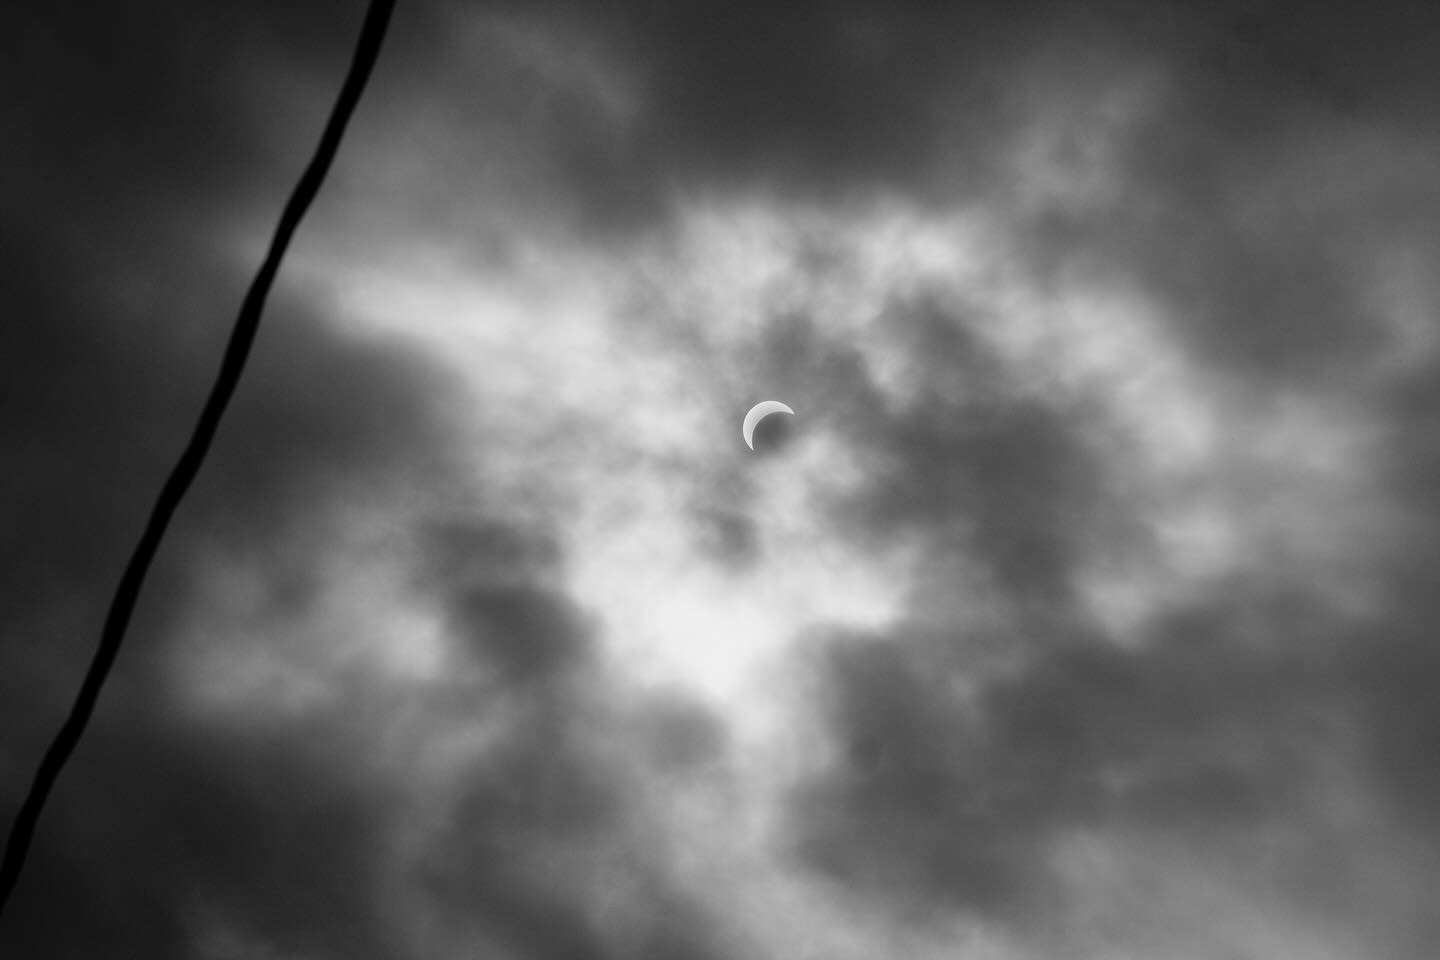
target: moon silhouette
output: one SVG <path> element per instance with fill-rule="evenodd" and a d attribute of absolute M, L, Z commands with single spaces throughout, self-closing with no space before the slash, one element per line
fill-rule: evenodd
<path fill-rule="evenodd" d="M 784 413 L 794 416 L 794 411 L 787 404 L 778 401 L 768 400 L 759 403 L 752 407 L 744 418 L 742 429 L 742 435 L 748 447 L 754 451 L 753 434 L 758 423 L 766 417 L 774 413 Z"/>

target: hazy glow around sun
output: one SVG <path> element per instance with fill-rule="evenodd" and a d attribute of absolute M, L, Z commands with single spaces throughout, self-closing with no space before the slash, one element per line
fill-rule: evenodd
<path fill-rule="evenodd" d="M 730 211 L 698 208 L 684 222 L 673 254 L 659 246 L 607 260 L 590 255 L 537 267 L 538 275 L 501 279 L 476 277 L 455 261 L 429 257 L 409 271 L 371 270 L 337 284 L 334 264 L 311 265 L 340 314 L 375 333 L 420 340 L 459 373 L 472 392 L 476 469 L 491 489 L 541 502 L 565 533 L 569 590 L 602 626 L 602 642 L 622 669 L 738 706 L 751 673 L 782 653 L 785 644 L 816 624 L 879 626 L 896 612 L 907 585 L 906 559 L 858 551 L 827 530 L 823 496 L 864 479 L 843 425 L 819 415 L 804 423 L 796 448 L 773 463 L 749 456 L 737 437 L 746 359 L 787 308 L 808 304 L 827 326 L 822 334 L 863 336 L 875 346 L 867 356 L 882 365 L 889 347 L 865 323 L 890 292 L 916 282 L 928 271 L 945 271 L 963 251 L 949 228 L 887 210 L 849 222 L 742 205 Z M 757 533 L 756 560 L 738 571 L 705 555 L 692 531 L 695 507 L 738 510 Z M 796 283 L 797 237 L 824 227 L 851 248 L 861 271 L 846 278 L 844 290 Z M 639 321 L 626 310 L 658 272 L 666 276 L 660 320 Z M 743 495 L 715 494 L 733 488 L 739 477 Z"/>
<path fill-rule="evenodd" d="M 914 585 L 912 558 L 845 541 L 824 513 L 829 503 L 867 482 L 868 441 L 824 404 L 831 386 L 806 369 L 776 367 L 766 347 L 797 315 L 858 356 L 880 403 L 900 410 L 916 403 L 915 341 L 889 305 L 918 295 L 971 308 L 952 311 L 1000 360 L 1016 389 L 1062 407 L 1079 403 L 1104 413 L 1096 440 L 1150 531 L 1150 546 L 1130 557 L 1108 554 L 1077 569 L 1098 620 L 1123 639 L 1162 606 L 1235 570 L 1256 547 L 1255 505 L 1227 500 L 1222 472 L 1256 462 L 1248 436 L 1281 429 L 1279 410 L 1243 431 L 1227 430 L 1224 393 L 1170 341 L 1158 306 L 1132 290 L 1080 279 L 1039 290 L 1013 264 L 1000 222 L 980 211 L 935 213 L 884 200 L 827 210 L 735 197 L 681 203 L 674 224 L 655 236 L 608 249 L 547 247 L 513 257 L 509 272 L 480 271 L 462 247 L 419 246 L 390 263 L 298 258 L 294 271 L 361 335 L 400 336 L 419 343 L 459 376 L 472 398 L 460 417 L 472 434 L 476 476 L 505 507 L 547 517 L 564 537 L 566 590 L 597 622 L 616 671 L 646 682 L 679 685 L 739 712 L 754 709 L 751 678 L 783 658 L 789 644 L 815 626 L 875 628 L 899 615 Z M 744 409 L 773 392 L 800 410 L 797 445 L 774 461 L 747 456 L 737 431 Z M 714 508 L 751 530 L 750 558 L 737 568 L 709 554 L 695 531 L 697 512 Z M 1282 418 L 1308 424 L 1306 446 L 1354 447 L 1354 426 L 1305 415 L 1303 406 Z M 1350 483 L 1344 463 L 1290 460 L 1311 489 Z M 841 266 L 815 271 L 816 252 Z M 952 401 L 965 408 L 964 383 Z M 1269 535 L 1300 537 L 1287 526 Z"/>

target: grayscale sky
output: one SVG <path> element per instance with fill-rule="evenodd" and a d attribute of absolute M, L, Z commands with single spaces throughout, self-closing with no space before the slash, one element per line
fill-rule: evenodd
<path fill-rule="evenodd" d="M 1428 960 L 1440 925 L 1440 7 L 1426 3 L 498 2 L 400 1 L 382 57 L 325 188 L 280 274 L 250 368 L 211 458 L 164 545 L 100 711 L 53 798 L 0 933 L 0 957 L 48 960 Z M 364 8 L 362 2 L 20 4 L 0 31 L 0 452 L 0 812 L 7 824 L 93 650 L 110 590 L 210 382 L 235 310 L 338 88 Z M 740 418 L 764 398 L 793 406 L 745 448 Z"/>

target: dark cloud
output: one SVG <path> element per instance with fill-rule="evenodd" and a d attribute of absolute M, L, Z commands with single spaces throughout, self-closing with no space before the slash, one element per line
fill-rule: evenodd
<path fill-rule="evenodd" d="M 1416 81 L 1413 73 L 1362 55 L 1337 64 L 1338 25 L 1327 19 L 1274 52 L 1231 36 L 1228 22 L 1205 20 L 1191 59 L 1159 46 L 1178 80 L 1158 111 L 1118 138 L 1118 194 L 1015 219 L 1022 242 L 1019 264 L 1042 290 L 1061 280 L 1135 284 L 1152 295 L 1190 365 L 1268 397 L 1309 389 L 1383 424 L 1387 441 L 1367 468 L 1392 479 L 1387 506 L 1404 519 L 1398 559 L 1384 559 L 1358 540 L 1345 551 L 1357 565 L 1377 564 L 1385 583 L 1380 612 L 1355 620 L 1335 613 L 1321 585 L 1261 566 L 1165 613 L 1133 649 L 1104 636 L 1071 590 L 1083 557 L 1096 549 L 1146 550 L 1142 503 L 1127 500 L 1124 468 L 1103 458 L 1104 411 L 1006 378 L 1004 362 L 964 331 L 1007 318 L 957 315 L 955 307 L 911 300 L 888 308 L 913 362 L 906 388 L 916 399 L 888 418 L 870 396 L 847 408 L 844 420 L 871 456 L 866 484 L 835 505 L 837 523 L 860 543 L 921 542 L 924 569 L 975 603 L 1022 611 L 1005 627 L 937 627 L 933 598 L 914 598 L 915 620 L 877 637 L 836 637 L 821 671 L 840 767 L 797 793 L 792 819 L 798 847 L 817 872 L 906 910 L 962 909 L 1033 931 L 1064 915 L 1066 892 L 1053 867 L 1054 840 L 1076 832 L 1139 831 L 1198 849 L 1224 850 L 1239 877 L 1262 876 L 1302 902 L 1361 928 L 1374 905 L 1353 893 L 1373 867 L 1339 850 L 1358 839 L 1336 829 L 1319 799 L 1353 743 L 1360 749 L 1346 789 L 1383 805 L 1426 850 L 1433 843 L 1435 662 L 1418 638 L 1434 631 L 1435 610 L 1418 583 L 1434 565 L 1433 362 L 1416 356 L 1410 373 L 1380 388 L 1356 387 L 1395 341 L 1369 268 L 1386 244 L 1404 246 L 1429 263 L 1434 181 L 1412 165 L 1435 149 L 1386 92 Z M 1411 910 L 1373 943 L 1378 955 L 1407 957 L 1433 926 Z M 1211 55 L 1248 43 L 1245 68 L 1223 76 Z M 1383 17 L 1365 19 L 1365 28 L 1410 49 Z M 1262 857 L 1253 845 L 1284 835 L 1284 855 Z M 1420 325 L 1433 331 L 1435 318 L 1419 293 Z M 989 575 L 977 593 L 966 574 L 977 568 Z"/>
<path fill-rule="evenodd" d="M 1077 271 L 1135 283 L 1158 297 L 1177 336 L 1204 360 L 1260 380 L 1314 386 L 1347 379 L 1385 345 L 1387 333 L 1371 291 L 1369 271 L 1388 243 L 1430 245 L 1438 211 L 1435 179 L 1426 172 L 1435 148 L 1433 116 L 1419 108 L 1437 79 L 1433 60 L 1419 51 L 1440 38 L 1440 22 L 1422 5 L 1395 2 L 1360 11 L 1342 3 L 1311 14 L 1285 2 L 1260 5 L 1172 6 L 1169 17 L 1144 18 L 1153 45 L 1128 52 L 1160 64 L 1158 105 L 1117 138 L 1115 195 L 1067 209 L 1056 204 L 1023 221 L 1028 265 L 1040 279 Z M 1071 135 L 1082 138 L 1092 133 L 1079 123 Z M 1073 72 L 1083 81 L 1095 68 Z"/>
<path fill-rule="evenodd" d="M 760 534 L 756 520 L 737 505 L 701 503 L 693 508 L 693 523 L 696 529 L 695 543 L 707 558 L 728 569 L 739 570 L 750 568 L 761 559 Z"/>
<path fill-rule="evenodd" d="M 1276 827 L 1303 831 L 1311 843 L 1321 843 L 1323 830 L 1307 799 L 1326 774 L 1324 763 L 1357 722 L 1347 703 L 1334 637 L 1305 636 L 1312 649 L 1268 650 L 1237 638 L 1242 612 L 1201 607 L 1159 626 L 1153 647 L 1125 650 L 1082 637 L 1061 639 L 1025 658 L 1020 669 L 979 681 L 973 635 L 899 631 L 883 643 L 844 641 L 834 647 L 827 701 L 845 760 L 839 773 L 805 790 L 793 814 L 802 849 L 816 866 L 887 901 L 934 906 L 939 903 L 1031 927 L 1061 913 L 1064 896 L 1051 869 L 1050 844 L 1068 831 L 1112 828 L 1152 830 L 1193 845 L 1246 845 L 1256 831 Z M 1301 624 L 1273 614 L 1268 629 L 1294 632 Z M 1317 878 L 1289 875 L 1292 884 Z"/>
<path fill-rule="evenodd" d="M 635 736 L 642 752 L 667 776 L 681 776 L 687 773 L 702 771 L 715 761 L 725 756 L 729 747 L 728 732 L 717 717 L 690 698 L 674 693 L 653 696 L 642 705 L 635 720 Z"/>
<path fill-rule="evenodd" d="M 1431 638 L 1440 626 L 1440 611 L 1433 588 L 1433 574 L 1440 562 L 1440 510 L 1436 498 L 1440 483 L 1440 452 L 1434 428 L 1440 420 L 1440 367 L 1431 361 L 1400 382 L 1386 398 L 1385 409 L 1393 440 L 1385 462 L 1386 492 L 1403 519 L 1402 548 L 1386 567 L 1386 623 L 1369 644 L 1358 645 L 1352 668 L 1357 699 L 1370 722 L 1368 729 L 1376 772 L 1396 802 L 1396 815 L 1422 821 L 1432 840 L 1437 839 L 1435 817 L 1440 797 L 1439 713 L 1435 710 L 1434 686 L 1440 678 L 1440 663 Z"/>
<path fill-rule="evenodd" d="M 667 216 L 677 196 L 734 189 L 824 202 L 896 187 L 954 200 L 959 182 L 976 191 L 996 174 L 985 141 L 1015 119 L 1003 70 L 1041 11 L 988 3 L 941 9 L 921 4 L 823 3 L 806 1 L 779 8 L 757 3 L 683 8 L 651 2 L 514 4 L 494 3 L 436 8 L 440 16 L 422 16 L 417 29 L 450 57 L 422 68 L 437 91 L 464 90 L 450 107 L 476 127 L 489 129 L 484 150 L 491 154 L 520 152 L 546 173 L 539 186 L 522 184 L 538 207 L 562 207 L 578 231 L 604 233 L 644 228 Z M 574 70 L 589 56 L 619 75 L 633 109 L 618 110 L 586 79 L 548 62 L 551 57 Z M 450 14 L 471 14 L 481 26 L 478 47 L 456 43 Z M 515 24 L 551 41 L 540 52 L 514 35 Z"/>
<path fill-rule="evenodd" d="M 594 88 L 538 63 L 534 48 L 495 28 L 478 51 L 466 50 L 435 84 L 464 87 L 467 115 L 498 123 L 503 135 L 489 150 L 514 150 L 510 141 L 535 143 L 552 202 L 561 196 L 581 229 L 644 226 L 665 215 L 676 195 L 741 190 L 790 199 L 843 202 L 868 192 L 900 192 L 925 203 L 946 204 L 1003 193 L 1013 176 L 1004 147 L 1052 96 L 1061 101 L 1069 90 L 1110 78 L 1129 66 L 1159 67 L 1155 83 L 1179 79 L 1180 94 L 1154 132 L 1154 150 L 1203 174 L 1192 186 L 1203 191 L 1205 167 L 1245 159 L 1236 146 L 1261 147 L 1298 117 L 1395 125 L 1424 121 L 1425 90 L 1433 75 L 1423 38 L 1438 35 L 1434 18 L 1416 3 L 1385 4 L 1357 13 L 1340 4 L 1321 14 L 1295 4 L 990 3 L 938 6 L 921 3 L 752 3 L 680 8 L 646 1 L 599 4 L 480 4 L 460 9 L 507 23 L 523 23 L 581 58 L 594 55 L 625 76 L 636 108 L 620 122 Z M 443 15 L 421 29 L 442 47 L 449 22 Z M 1153 206 L 1143 195 L 1126 194 L 1129 209 Z"/>
<path fill-rule="evenodd" d="M 356 24 L 339 5 L 295 14 L 203 14 L 175 5 L 124 12 L 96 5 L 69 5 L 42 16 L 24 11 L 6 38 L 4 112 L 20 135 L 6 162 L 3 285 L 11 318 L 0 334 L 0 439 L 10 464 L 3 498 L 5 591 L 0 613 L 4 747 L 2 810 L 7 823 L 84 670 L 113 585 L 163 478 L 194 422 L 249 276 L 222 260 L 237 214 L 272 219 L 312 145 L 313 129 L 291 151 L 289 125 L 263 132 L 246 59 L 258 53 L 338 77 Z M 218 731 L 172 713 L 171 634 L 214 558 L 224 553 L 268 569 L 272 600 L 302 605 L 314 589 L 313 556 L 293 546 L 294 531 L 327 507 L 416 474 L 428 480 L 444 468 L 444 381 L 398 346 L 345 340 L 283 284 L 271 301 L 257 349 L 209 462 L 171 528 L 99 713 L 46 810 L 21 886 L 0 928 L 0 954 L 65 958 L 108 953 L 191 958 L 208 937 L 214 950 L 276 949 L 318 956 L 390 957 L 397 950 L 370 895 L 380 837 L 377 798 L 332 760 L 345 726 L 334 721 L 294 727 L 278 738 L 251 729 Z"/>
<path fill-rule="evenodd" d="M 5 614 L 15 630 L 54 637 L 43 655 L 69 677 L 88 653 L 108 595 L 163 477 L 187 436 L 219 356 L 240 286 L 233 278 L 217 279 L 208 296 L 193 285 L 222 274 L 213 264 L 194 263 L 169 291 L 130 303 L 108 278 L 76 277 L 66 267 L 49 262 L 41 272 L 20 259 L 10 291 L 28 321 L 6 329 L 7 402 L 0 426 L 6 447 L 27 458 L 28 468 L 12 477 L 5 562 L 12 579 Z M 396 481 L 396 474 L 440 470 L 444 380 L 398 347 L 346 343 L 324 329 L 312 313 L 281 295 L 272 306 L 261 342 L 208 465 L 175 523 L 142 607 L 136 634 L 153 636 L 173 609 L 167 601 L 186 583 L 191 551 L 219 540 L 230 550 L 264 550 L 272 534 L 305 514 L 317 499 Z M 181 332 L 192 322 L 214 332 L 208 339 Z"/>
<path fill-rule="evenodd" d="M 873 398 L 877 388 L 854 376 L 836 381 L 851 384 L 854 392 L 847 426 L 871 462 L 866 484 L 831 505 L 839 528 L 869 543 L 900 543 L 919 533 L 935 563 L 970 562 L 981 566 L 1010 599 L 1043 607 L 1068 601 L 1075 551 L 1115 509 L 1104 473 L 1087 446 L 1088 411 L 1059 404 L 1043 393 L 1024 395 L 993 350 L 968 330 L 990 318 L 922 295 L 886 304 L 883 322 L 905 331 L 905 353 L 914 358 L 906 387 L 914 396 L 890 412 Z"/>
<path fill-rule="evenodd" d="M 419 589 L 438 592 L 438 605 L 447 613 L 450 628 L 483 664 L 499 672 L 506 687 L 548 682 L 569 676 L 571 669 L 586 660 L 591 632 L 582 612 L 553 584 L 556 549 L 548 540 L 503 525 L 456 522 L 436 525 L 430 533 L 433 540 L 422 545 Z"/>
<path fill-rule="evenodd" d="M 266 126 L 253 109 L 255 76 L 245 72 L 245 58 L 262 51 L 277 63 L 312 63 L 318 73 L 342 66 L 350 41 L 336 32 L 344 5 L 308 6 L 307 12 L 255 9 L 201 16 L 176 3 L 123 12 L 103 5 L 72 3 L 41 13 L 22 11 L 6 37 L 4 110 L 21 131 L 3 177 L 5 285 L 12 323 L 2 331 L 5 397 L 0 429 L 6 449 L 27 468 L 10 473 L 4 507 L 8 517 L 6 622 L 19 622 L 35 610 L 78 608 L 109 587 L 198 411 L 249 277 L 221 259 L 239 212 L 273 218 L 312 144 L 313 132 Z M 428 396 L 439 383 L 435 372 L 408 361 L 400 348 L 351 345 L 334 337 L 284 286 L 272 299 L 260 344 L 210 464 L 172 534 L 172 542 L 235 512 L 274 511 L 253 525 L 269 529 L 294 495 L 326 471 L 330 481 L 390 457 L 408 443 L 418 452 L 434 440 Z"/>
<path fill-rule="evenodd" d="M 1436 611 L 1422 582 L 1434 566 L 1432 403 L 1437 369 L 1424 360 L 1396 385 L 1349 400 L 1384 423 L 1388 441 L 1369 468 L 1393 481 L 1382 493 L 1406 530 L 1388 560 L 1358 540 L 1345 551 L 1356 565 L 1377 564 L 1384 584 L 1380 609 L 1357 619 L 1337 613 L 1321 584 L 1262 567 L 1224 581 L 1152 622 L 1139 646 L 1118 646 L 1098 628 L 1072 590 L 1082 559 L 1096 549 L 1142 550 L 1151 533 L 1117 481 L 1124 473 L 1092 444 L 1102 412 L 1049 396 L 1016 396 L 951 322 L 932 334 L 918 322 L 917 402 L 866 432 L 874 467 L 859 493 L 835 504 L 840 525 L 862 543 L 884 544 L 918 537 L 929 578 L 952 582 L 958 610 L 968 602 L 1016 611 L 1004 627 L 949 627 L 930 598 L 914 598 L 915 621 L 878 636 L 835 638 L 822 671 L 832 735 L 843 756 L 837 770 L 798 791 L 791 815 L 798 850 L 815 871 L 911 917 L 959 909 L 1030 934 L 1060 923 L 1074 894 L 1054 870 L 1054 843 L 1067 835 L 1142 835 L 1225 858 L 1233 875 L 1276 891 L 1275 912 L 1294 902 L 1357 931 L 1394 908 L 1369 944 L 1377 956 L 1409 957 L 1434 929 L 1422 910 L 1375 905 L 1366 876 L 1410 868 L 1367 842 L 1362 827 L 1338 826 L 1326 805 L 1338 762 L 1359 805 L 1377 802 L 1387 823 L 1427 852 L 1434 845 L 1436 663 L 1421 638 L 1434 632 Z M 1168 289 L 1190 361 L 1280 393 L 1300 382 L 1322 391 L 1330 376 L 1344 396 L 1346 363 L 1388 341 L 1359 281 L 1319 266 L 1326 240 L 1350 221 L 1338 215 L 1310 234 L 1304 217 L 1281 220 L 1288 242 L 1272 249 L 1294 269 L 1269 271 L 1221 243 L 1196 250 L 1184 269 L 1209 308 Z M 1147 250 L 1162 258 L 1171 239 L 1164 230 L 1139 229 L 1119 262 L 1164 290 L 1163 270 L 1147 270 Z M 926 387 L 952 377 L 975 388 L 960 402 Z M 1259 332 L 1247 324 L 1262 307 L 1281 320 Z M 1093 237 L 1073 234 L 1063 241 L 1082 260 Z M 989 574 L 979 592 L 966 574 L 978 568 Z M 1296 265 L 1314 256 L 1314 278 Z"/>
<path fill-rule="evenodd" d="M 1261 129 L 1235 131 L 1236 117 L 1214 104 L 1190 104 L 1182 98 L 1164 117 L 1144 126 L 1126 150 L 1125 191 L 1112 208 L 1075 214 L 1050 213 L 1033 225 L 1035 264 L 1125 278 L 1156 294 L 1169 315 L 1176 335 L 1212 363 L 1260 378 L 1314 385 L 1349 377 L 1387 344 L 1387 332 L 1365 280 L 1377 243 L 1395 237 L 1416 238 L 1418 222 L 1435 220 L 1434 184 L 1377 182 L 1369 168 L 1326 158 L 1356 149 L 1355 132 L 1311 123 L 1296 124 L 1289 113 L 1259 109 L 1243 122 Z M 1396 206 L 1409 206 L 1408 214 L 1394 217 Z M 1397 161 L 1402 167 L 1414 162 L 1414 154 Z"/>
<path fill-rule="evenodd" d="M 331 756 L 339 744 L 333 730 L 320 725 L 288 730 L 284 737 L 211 733 L 132 702 L 117 708 L 112 697 L 49 807 L 24 878 L 8 911 L 1 941 L 9 955 L 78 958 L 109 950 L 165 958 L 196 957 L 197 944 L 229 936 L 252 949 L 284 949 L 318 956 L 393 957 L 390 935 L 380 924 L 366 878 L 374 874 L 378 819 L 372 796 L 339 777 Z"/>
<path fill-rule="evenodd" d="M 416 868 L 416 881 L 432 905 L 470 943 L 478 942 L 540 958 L 636 956 L 708 960 L 719 955 L 710 925 L 690 897 L 671 888 L 658 864 L 649 860 L 648 842 L 634 833 L 640 798 L 627 796 L 622 781 L 585 739 L 583 710 L 554 711 L 541 705 L 523 720 L 515 737 L 457 792 L 455 809 Z"/>
<path fill-rule="evenodd" d="M 286 388 L 286 404 L 249 403 L 243 395 L 196 497 L 186 504 L 164 549 L 99 714 L 46 814 L 29 870 L 0 935 L 6 954 L 83 957 L 105 948 L 158 956 L 186 956 L 180 929 L 189 897 L 210 898 L 245 915 L 234 919 L 298 944 L 315 935 L 317 917 L 339 938 L 330 946 L 352 956 L 383 956 L 356 901 L 351 858 L 365 856 L 371 835 L 346 821 L 364 814 L 359 793 L 331 784 L 323 763 L 283 742 L 259 748 L 240 739 L 213 738 L 136 704 L 166 697 L 162 663 L 169 632 L 214 549 L 273 563 L 277 596 L 309 593 L 302 558 L 276 550 L 275 536 L 319 498 L 362 485 L 396 448 L 411 442 L 423 409 L 405 375 L 367 350 L 342 346 L 313 328 L 277 338 L 307 370 L 308 389 L 259 357 L 247 388 Z M 94 644 L 108 595 L 160 477 L 190 424 L 200 367 L 172 342 L 117 336 L 105 348 L 103 324 L 66 326 L 63 298 L 54 295 L 32 315 L 61 346 L 6 354 L 17 374 L 8 381 L 30 416 L 4 418 L 5 445 L 43 444 L 49 456 L 28 458 L 25 495 L 6 498 L 8 603 L 5 612 L 6 811 L 11 810 L 71 696 Z M 335 387 L 337 378 L 357 385 L 348 395 Z M 313 323 L 282 310 L 276 319 Z"/>
<path fill-rule="evenodd" d="M 67 2 L 45 10 L 19 11 L 5 38 L 3 110 L 9 126 L 26 133 L 16 139 L 1 194 L 11 223 L 24 225 L 27 244 L 59 233 L 78 245 L 67 260 L 87 252 L 108 257 L 117 243 L 147 244 L 166 231 L 216 230 L 238 214 L 278 203 L 297 175 L 328 105 L 319 99 L 273 104 L 306 113 L 308 123 L 294 123 L 281 111 L 267 114 L 257 82 L 288 70 L 326 77 L 339 76 L 358 25 L 358 12 L 344 3 L 254 5 L 199 14 L 184 4 L 165 2 L 130 11 L 87 2 Z"/>

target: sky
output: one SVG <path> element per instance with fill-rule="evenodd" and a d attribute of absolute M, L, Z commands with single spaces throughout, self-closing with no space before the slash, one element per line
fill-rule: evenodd
<path fill-rule="evenodd" d="M 1422 960 L 1440 935 L 1440 590 L 1440 10 L 1421 2 L 729 3 L 403 0 L 330 177 L 282 267 L 250 365 L 209 460 L 170 529 L 99 709 L 50 802 L 0 931 L 0 957 L 190 960 Z M 338 89 L 364 9 L 360 2 L 115 5 L 67 0 L 12 10 L 0 43 L 0 285 L 7 302 L 0 328 L 0 813 L 8 823 L 84 672 L 114 583 L 207 391 L 237 307 Z M 753 453 L 739 435 L 745 410 L 770 398 L 796 411 L 761 423 Z"/>

